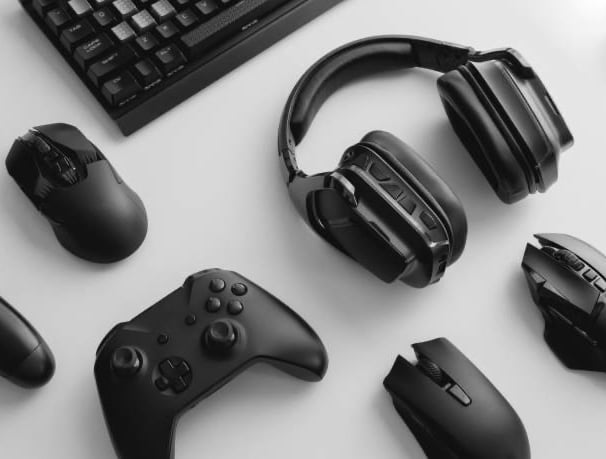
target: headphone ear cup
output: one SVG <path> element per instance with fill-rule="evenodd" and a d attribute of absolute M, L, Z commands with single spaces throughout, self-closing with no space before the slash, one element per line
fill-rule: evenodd
<path fill-rule="evenodd" d="M 412 176 L 420 189 L 423 199 L 430 204 L 442 219 L 450 234 L 451 251 L 448 264 L 452 264 L 461 256 L 466 244 L 468 226 L 465 212 L 461 202 L 454 192 L 429 164 L 411 147 L 390 133 L 382 131 L 373 131 L 362 139 L 361 144 L 369 147 L 390 165 L 405 181 L 409 181 Z"/>
<path fill-rule="evenodd" d="M 536 191 L 537 185 L 533 170 L 532 161 L 525 154 L 512 117 L 518 117 L 525 113 L 524 102 L 516 91 L 513 84 L 503 85 L 503 74 L 495 61 L 484 63 L 484 70 L 481 74 L 474 63 L 470 63 L 444 75 L 438 81 L 438 90 L 448 117 L 457 135 L 472 157 L 500 199 L 506 203 L 513 203 Z M 541 132 L 535 132 L 537 140 L 545 137 Z M 501 94 L 497 97 L 493 91 L 497 89 L 498 84 Z M 501 104 L 504 100 L 508 103 L 507 108 Z"/>

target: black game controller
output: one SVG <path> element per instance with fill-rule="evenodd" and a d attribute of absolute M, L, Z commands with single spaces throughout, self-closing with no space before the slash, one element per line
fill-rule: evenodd
<path fill-rule="evenodd" d="M 298 378 L 309 381 L 320 381 L 325 374 L 328 362 L 326 351 L 320 339 L 307 323 L 286 305 L 260 287 L 235 272 L 211 269 L 190 276 L 182 286 L 129 322 L 117 325 L 103 340 L 97 352 L 95 375 L 106 422 L 118 456 L 123 459 L 168 459 L 174 457 L 174 433 L 177 420 L 184 411 L 211 394 L 254 363 L 265 362 Z"/>

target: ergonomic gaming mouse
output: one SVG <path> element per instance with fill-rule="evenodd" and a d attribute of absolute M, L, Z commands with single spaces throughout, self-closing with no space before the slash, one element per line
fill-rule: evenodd
<path fill-rule="evenodd" d="M 416 366 L 399 355 L 391 371 L 384 381 L 384 386 L 392 397 L 395 408 L 414 434 L 429 459 L 530 459 L 530 447 L 526 431 L 520 419 L 512 407 L 490 382 L 454 345 L 444 338 L 434 340 L 412 345 L 418 360 Z"/>
<path fill-rule="evenodd" d="M 52 352 L 44 340 L 29 322 L 5 300 L 0 297 L 0 375 L 21 387 L 30 388 L 41 387 L 51 379 L 55 371 L 55 362 Z"/>
<path fill-rule="evenodd" d="M 604 310 L 606 303 L 606 256 L 588 244 L 574 237 L 563 234 L 536 234 L 541 247 L 527 245 L 522 264 L 533 299 L 545 319 L 544 337 L 553 352 L 569 368 L 606 372 L 606 314 Z"/>
<path fill-rule="evenodd" d="M 34 128 L 14 143 L 6 159 L 6 165 L 9 173 L 33 203 L 49 221 L 59 242 L 73 254 L 87 260 L 100 263 L 108 263 L 122 260 L 135 252 L 145 239 L 148 224 L 145 208 L 139 196 L 125 183 L 102 153 L 76 127 L 66 124 L 52 124 Z"/>

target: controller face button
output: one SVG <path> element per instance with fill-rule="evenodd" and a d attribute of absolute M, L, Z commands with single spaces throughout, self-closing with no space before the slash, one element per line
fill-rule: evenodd
<path fill-rule="evenodd" d="M 605 283 L 604 279 L 598 279 L 594 284 L 596 288 L 602 292 L 606 291 L 606 281 Z"/>
<path fill-rule="evenodd" d="M 219 293 L 223 291 L 226 287 L 226 284 L 224 280 L 218 278 L 210 281 L 210 283 L 209 287 L 211 291 L 215 293 Z"/>
<path fill-rule="evenodd" d="M 206 307 L 207 311 L 211 313 L 215 313 L 219 311 L 221 308 L 221 300 L 218 298 L 214 297 L 210 297 L 207 301 L 206 303 Z"/>
<path fill-rule="evenodd" d="M 237 300 L 232 300 L 231 302 L 230 300 L 227 306 L 228 313 L 232 315 L 237 315 L 243 312 L 244 308 L 244 307 L 243 303 Z"/>
<path fill-rule="evenodd" d="M 165 334 L 160 334 L 157 339 L 158 344 L 162 345 L 167 344 L 169 340 L 169 336 Z"/>
<path fill-rule="evenodd" d="M 231 288 L 232 293 L 237 296 L 242 296 L 246 294 L 248 290 L 247 286 L 245 284 L 241 283 L 235 283 Z"/>
<path fill-rule="evenodd" d="M 420 218 L 423 223 L 426 227 L 427 229 L 432 230 L 436 229 L 437 228 L 437 224 L 433 216 L 430 214 L 426 212 L 422 212 L 420 216 Z"/>
<path fill-rule="evenodd" d="M 232 348 L 236 341 L 237 340 L 236 331 L 232 324 L 226 320 L 217 320 L 211 323 L 204 333 L 203 340 L 205 347 L 211 351 L 216 352 L 225 352 Z"/>
<path fill-rule="evenodd" d="M 187 315 L 185 319 L 186 326 L 187 325 L 191 326 L 193 325 L 197 322 L 197 318 L 195 314 L 191 313 L 192 314 Z"/>
<path fill-rule="evenodd" d="M 133 347 L 120 347 L 112 354 L 111 365 L 114 373 L 121 377 L 126 377 L 135 375 L 141 369 L 141 358 L 138 352 Z"/>
<path fill-rule="evenodd" d="M 189 386 L 192 380 L 192 373 L 189 364 L 183 359 L 176 357 L 172 357 L 161 362 L 159 366 L 160 377 L 155 380 L 155 384 L 158 389 L 163 392 L 171 388 L 176 393 L 180 393 L 186 390 Z"/>
<path fill-rule="evenodd" d="M 596 279 L 597 275 L 597 273 L 591 269 L 589 269 L 584 272 L 583 277 L 587 280 L 591 282 Z"/>

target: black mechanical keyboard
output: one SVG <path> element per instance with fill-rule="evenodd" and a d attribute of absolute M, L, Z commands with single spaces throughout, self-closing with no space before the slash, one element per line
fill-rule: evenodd
<path fill-rule="evenodd" d="M 125 135 L 129 135 L 178 104 L 338 3 L 343 0 L 55 0 L 20 0 L 27 11 L 97 98 Z"/>

